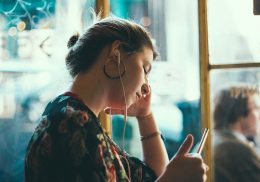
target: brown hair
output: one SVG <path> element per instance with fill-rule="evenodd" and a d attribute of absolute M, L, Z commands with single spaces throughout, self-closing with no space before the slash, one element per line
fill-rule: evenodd
<path fill-rule="evenodd" d="M 247 116 L 249 112 L 248 105 L 248 101 L 251 96 L 255 94 L 259 94 L 259 92 L 258 87 L 240 86 L 232 86 L 228 88 L 226 88 L 221 90 L 215 98 L 215 106 L 213 115 L 214 119 L 214 125 L 215 129 L 221 129 L 228 128 L 233 124 L 238 121 L 239 117 L 245 117 Z"/>
<path fill-rule="evenodd" d="M 110 17 L 101 20 L 97 22 L 91 26 L 80 36 L 78 34 L 71 37 L 67 45 L 70 49 L 66 57 L 66 65 L 72 77 L 75 77 L 78 73 L 86 71 L 91 68 L 102 49 L 106 46 L 112 43 L 118 39 L 121 43 L 119 48 L 129 54 L 141 51 L 145 47 L 151 48 L 153 52 L 153 59 L 155 59 L 158 55 L 154 46 L 151 40 L 150 34 L 142 27 L 138 24 L 131 21 L 119 18 L 114 17 Z"/>

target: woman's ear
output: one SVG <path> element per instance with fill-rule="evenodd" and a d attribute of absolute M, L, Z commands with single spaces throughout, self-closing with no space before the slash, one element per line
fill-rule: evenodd
<path fill-rule="evenodd" d="M 104 74 L 110 79 L 118 79 L 122 77 L 125 73 L 126 72 L 126 68 L 124 63 L 121 63 L 121 58 L 119 49 L 120 47 L 120 41 L 114 41 L 111 45 L 110 55 L 106 63 L 104 64 L 103 69 Z"/>
<path fill-rule="evenodd" d="M 121 41 L 117 40 L 115 41 L 111 44 L 111 50 L 110 54 L 112 57 L 116 57 L 120 56 L 120 47 Z"/>

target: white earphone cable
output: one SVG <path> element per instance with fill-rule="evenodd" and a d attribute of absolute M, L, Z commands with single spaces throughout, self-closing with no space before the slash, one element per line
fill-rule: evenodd
<path fill-rule="evenodd" d="M 128 170 L 129 182 L 131 182 L 131 175 L 130 166 L 128 161 L 126 157 L 126 155 L 124 149 L 124 142 L 126 126 L 127 118 L 127 104 L 125 90 L 124 86 L 120 72 L 120 54 L 118 50 L 118 65 L 117 63 L 118 70 L 120 81 L 122 88 L 124 99 L 125 104 L 124 113 L 124 126 L 122 136 L 122 144 L 123 156 L 127 164 Z"/>

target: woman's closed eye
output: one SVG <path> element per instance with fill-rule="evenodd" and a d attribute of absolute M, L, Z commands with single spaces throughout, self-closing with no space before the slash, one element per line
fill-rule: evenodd
<path fill-rule="evenodd" d="M 150 73 L 151 69 L 151 65 L 149 64 L 150 65 L 143 66 L 143 69 L 145 73 L 145 75 L 148 75 Z"/>

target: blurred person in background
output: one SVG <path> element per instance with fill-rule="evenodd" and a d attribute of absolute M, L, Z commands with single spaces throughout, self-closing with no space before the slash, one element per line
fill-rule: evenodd
<path fill-rule="evenodd" d="M 214 131 L 213 138 L 214 168 L 215 182 L 260 182 L 260 157 L 256 151 L 254 139 L 259 133 L 260 117 L 260 96 L 258 87 L 242 84 L 237 84 L 220 90 L 215 97 L 215 104 L 213 116 L 214 118 Z"/>

